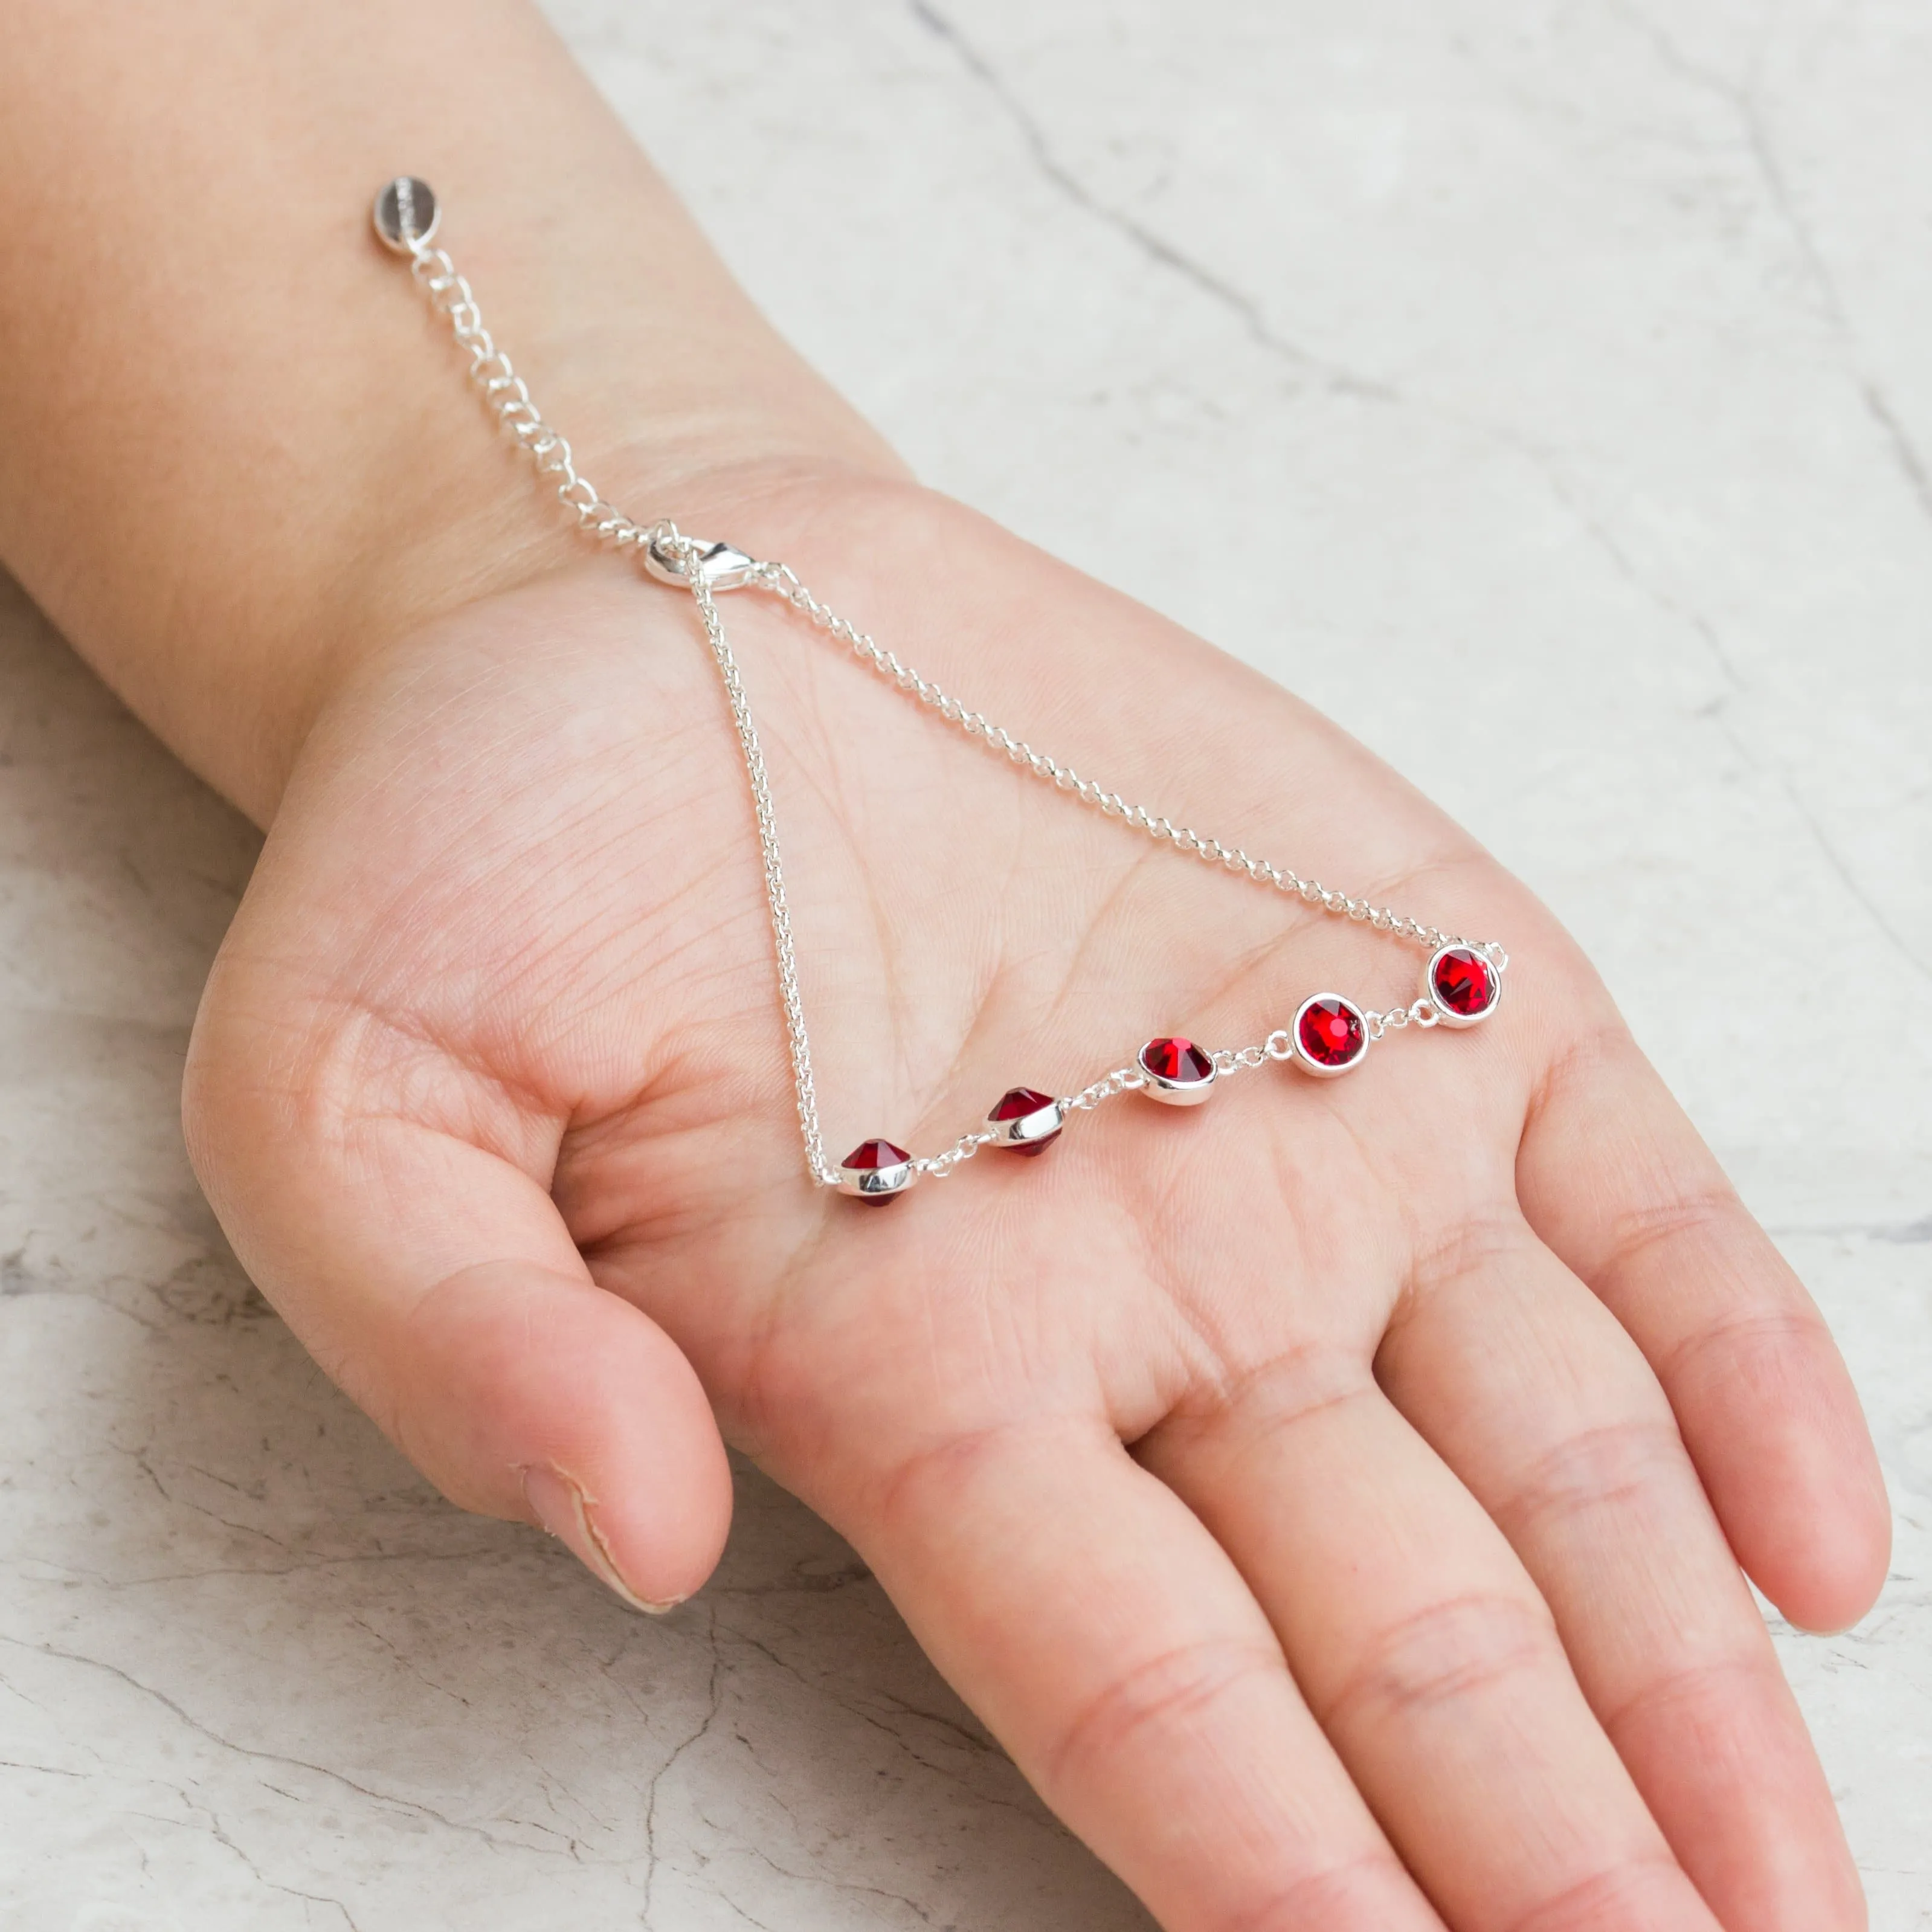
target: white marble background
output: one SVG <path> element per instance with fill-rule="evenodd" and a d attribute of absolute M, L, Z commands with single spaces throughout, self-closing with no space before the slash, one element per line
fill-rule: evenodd
<path fill-rule="evenodd" d="M 1899 1512 L 1896 1575 L 1860 1630 L 1784 1644 L 1886 1932 L 1932 1927 L 1932 14 L 1921 0 L 555 0 L 556 20 L 774 316 L 934 479 L 1232 646 L 1321 703 L 1470 822 L 1592 945 L 1641 1035 L 1829 1311 L 1870 1407 Z M 200 980 L 252 860 L 254 837 L 131 723 L 14 592 L 0 597 L 0 1916 L 8 1932 L 615 1927 L 1086 1932 L 1142 1923 L 1132 1901 L 1048 1819 L 931 1672 L 837 1540 L 754 1476 L 717 1584 L 662 1623 L 632 1617 L 538 1536 L 442 1506 L 306 1360 L 226 1257 L 180 1151 L 175 1086 Z"/>

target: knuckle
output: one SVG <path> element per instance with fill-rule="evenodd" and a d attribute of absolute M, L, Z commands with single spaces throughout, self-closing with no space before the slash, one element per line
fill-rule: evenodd
<path fill-rule="evenodd" d="M 1247 1439 L 1276 1436 L 1297 1424 L 1375 1392 L 1364 1353 L 1310 1338 L 1196 1377 L 1190 1390 L 1151 1432 L 1164 1450 L 1232 1431 Z"/>
<path fill-rule="evenodd" d="M 934 1488 L 953 1496 L 973 1486 L 982 1469 L 998 1464 L 1009 1452 L 1015 1428 L 1003 1420 L 947 1432 L 893 1459 L 881 1484 L 877 1513 L 881 1522 L 896 1525 L 929 1508 L 929 1492 Z"/>
<path fill-rule="evenodd" d="M 1627 1268 L 1666 1243 L 1682 1248 L 1721 1239 L 1735 1227 L 1744 1214 L 1740 1202 L 1729 1184 L 1720 1179 L 1669 1194 L 1622 1213 L 1612 1223 L 1606 1246 L 1605 1273 L 1613 1274 Z"/>
<path fill-rule="evenodd" d="M 1286 1675 L 1279 1647 L 1265 1640 L 1242 1636 L 1204 1636 L 1144 1657 L 1114 1675 L 1062 1724 L 1046 1756 L 1048 1779 L 1054 1783 L 1085 1762 L 1118 1753 L 1151 1728 L 1198 1724 L 1216 1704 L 1260 1675 Z"/>
<path fill-rule="evenodd" d="M 1415 1886 L 1404 1868 L 1386 1847 L 1372 1847 L 1356 1855 L 1299 1871 L 1210 1920 L 1213 1932 L 1304 1932 L 1312 1926 L 1379 1925 L 1402 1906 L 1412 1914 L 1416 1900 Z"/>
<path fill-rule="evenodd" d="M 1411 1298 L 1418 1302 L 1444 1288 L 1482 1276 L 1533 1254 L 1538 1244 L 1512 1197 L 1507 1208 L 1493 1208 L 1472 1214 L 1440 1239 L 1421 1247 L 1408 1270 Z"/>
<path fill-rule="evenodd" d="M 1516 1596 L 1485 1591 L 1440 1600 L 1372 1635 L 1317 1714 L 1326 1726 L 1404 1725 L 1493 1688 L 1511 1678 L 1546 1669 L 1560 1660 L 1560 1646 L 1547 1611 Z"/>
<path fill-rule="evenodd" d="M 839 1486 L 866 1498 L 863 1514 L 888 1534 L 922 1535 L 937 1523 L 950 1526 L 963 1504 L 973 1496 L 1006 1488 L 1048 1458 L 1078 1458 L 1093 1448 L 1119 1445 L 1106 1425 L 1078 1413 L 964 1421 L 933 1431 L 908 1448 L 894 1426 L 855 1432 L 850 1426 L 850 1406 L 819 1385 L 807 1397 L 818 1413 L 804 1432 L 814 1459 L 836 1468 Z"/>
<path fill-rule="evenodd" d="M 1672 1486 L 1682 1486 L 1692 1473 L 1673 1420 L 1666 1414 L 1628 1418 L 1580 1430 L 1553 1444 L 1533 1460 L 1520 1481 L 1494 1510 L 1496 1519 L 1514 1541 L 1534 1535 L 1542 1527 L 1590 1512 L 1624 1510 Z"/>
<path fill-rule="evenodd" d="M 1627 1859 L 1566 1883 L 1534 1903 L 1509 1923 L 1507 1932 L 1622 1932 L 1622 1929 L 1678 1922 L 1690 1898 L 1688 1883 L 1679 1867 L 1664 1852 Z"/>
<path fill-rule="evenodd" d="M 1750 1654 L 1733 1651 L 1672 1664 L 1650 1673 L 1616 1704 L 1600 1712 L 1600 1723 L 1612 1742 L 1622 1749 L 1632 1732 L 1660 1723 L 1667 1726 L 1681 1750 L 1687 1739 L 1696 1738 L 1697 1755 L 1722 1754 L 1735 1732 L 1738 1710 L 1766 1691 L 1775 1691 L 1783 1682 L 1774 1654 L 1766 1646 Z"/>
<path fill-rule="evenodd" d="M 1796 1301 L 1742 1305 L 1693 1329 L 1679 1340 L 1660 1370 L 1670 1378 L 1699 1372 L 1714 1360 L 1726 1376 L 1760 1385 L 1767 1400 L 1781 1402 L 1788 1393 L 1793 1360 L 1813 1357 L 1816 1350 L 1834 1348 L 1821 1316 L 1807 1302 Z"/>

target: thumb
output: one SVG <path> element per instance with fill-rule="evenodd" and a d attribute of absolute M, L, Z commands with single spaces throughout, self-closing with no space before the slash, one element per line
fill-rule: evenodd
<path fill-rule="evenodd" d="M 512 1159 L 413 1120 L 355 1108 L 353 1082 L 317 1081 L 306 1052 L 302 1080 L 278 1077 L 274 1030 L 240 1022 L 210 1002 L 198 1022 L 184 1089 L 184 1124 L 196 1172 L 244 1266 L 324 1367 L 447 1497 L 464 1508 L 538 1525 L 562 1540 L 601 1580 L 638 1608 L 664 1610 L 694 1592 L 715 1568 L 729 1526 L 732 1483 L 722 1442 L 697 1373 L 668 1335 L 637 1307 L 595 1285 L 544 1186 Z M 352 1096 L 336 1108 L 317 1088 Z"/>
<path fill-rule="evenodd" d="M 593 1284 L 586 1274 L 521 1262 L 484 1262 L 464 1268 L 440 1281 L 406 1312 L 388 1364 L 390 1432 L 407 1455 L 454 1502 L 482 1513 L 530 1521 L 559 1538 L 605 1583 L 638 1609 L 663 1611 L 692 1594 L 716 1566 L 730 1521 L 732 1482 L 722 1444 L 704 1390 L 687 1360 L 660 1328 L 633 1306 Z"/>

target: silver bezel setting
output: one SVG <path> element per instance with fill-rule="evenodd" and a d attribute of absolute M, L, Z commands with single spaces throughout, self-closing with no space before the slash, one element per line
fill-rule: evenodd
<path fill-rule="evenodd" d="M 1063 1130 L 1066 1118 L 1065 1102 L 1056 1099 L 1028 1114 L 1005 1120 L 995 1120 L 989 1112 L 986 1121 L 986 1130 L 994 1136 L 993 1144 L 1013 1149 L 1030 1148 L 1048 1142 Z"/>
<path fill-rule="evenodd" d="M 1333 991 L 1322 991 L 1310 996 L 1298 1007 L 1289 1030 L 1293 1049 L 1294 1064 L 1300 1072 L 1318 1078 L 1337 1078 L 1357 1070 L 1366 1058 L 1371 1042 L 1366 1015 L 1355 1002 Z M 1360 1029 L 1361 1046 L 1351 1058 L 1337 1065 L 1326 1065 L 1310 1058 L 1302 1044 L 1301 1030 L 1304 1018 L 1312 1006 L 1322 1001 L 1334 1001 L 1353 1014 Z"/>
<path fill-rule="evenodd" d="M 1501 1004 L 1504 991 L 1504 974 L 1480 948 L 1461 941 L 1438 947 L 1430 956 L 1424 970 L 1422 994 L 1437 1013 L 1438 1024 L 1460 1030 L 1479 1025 L 1493 1015 Z M 1488 1004 L 1480 1012 L 1471 1015 L 1461 1015 L 1447 1006 L 1436 993 L 1435 980 L 1437 964 L 1444 956 L 1453 952 L 1466 952 L 1483 961 L 1490 973 L 1493 991 Z"/>
<path fill-rule="evenodd" d="M 874 1202 L 889 1198 L 905 1191 L 916 1178 L 917 1168 L 910 1157 L 903 1161 L 878 1168 L 859 1168 L 841 1166 L 836 1169 L 838 1191 L 850 1197 Z"/>
<path fill-rule="evenodd" d="M 1160 1074 L 1148 1066 L 1144 1056 L 1151 1040 L 1137 1052 L 1136 1064 L 1145 1083 L 1142 1090 L 1149 1099 L 1172 1106 L 1190 1106 L 1201 1104 L 1208 1096 L 1216 1078 L 1211 1056 L 1208 1056 L 1208 1071 L 1203 1078 L 1176 1081 Z"/>

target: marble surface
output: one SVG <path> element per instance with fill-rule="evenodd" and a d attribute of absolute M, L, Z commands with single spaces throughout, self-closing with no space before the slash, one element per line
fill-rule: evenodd
<path fill-rule="evenodd" d="M 1596 951 L 1640 1034 L 1828 1310 L 1870 1406 L 1899 1515 L 1896 1573 L 1879 1610 L 1847 1636 L 1782 1641 L 1867 1875 L 1879 1932 L 1932 1928 L 1932 16 L 1918 0 L 1538 0 L 1500 8 L 1474 0 L 1200 0 L 1184 18 L 1149 0 L 556 0 L 555 18 L 773 314 L 934 479 L 1236 649 L 1324 705 L 1456 810 L 1552 901 Z M 0 616 L 0 1924 L 21 1932 L 650 1927 L 1088 1930 L 1144 1922 L 1120 1888 L 1052 1822 L 927 1667 L 848 1552 L 798 1507 L 751 1474 L 718 1582 L 668 1620 L 634 1618 L 534 1533 L 460 1516 L 437 1501 L 307 1361 L 228 1258 L 181 1154 L 175 1088 L 200 980 L 250 865 L 254 837 L 128 718 L 14 592 Z M 1818 968 L 1846 1002 L 1828 1027 L 1807 1000 Z"/>

